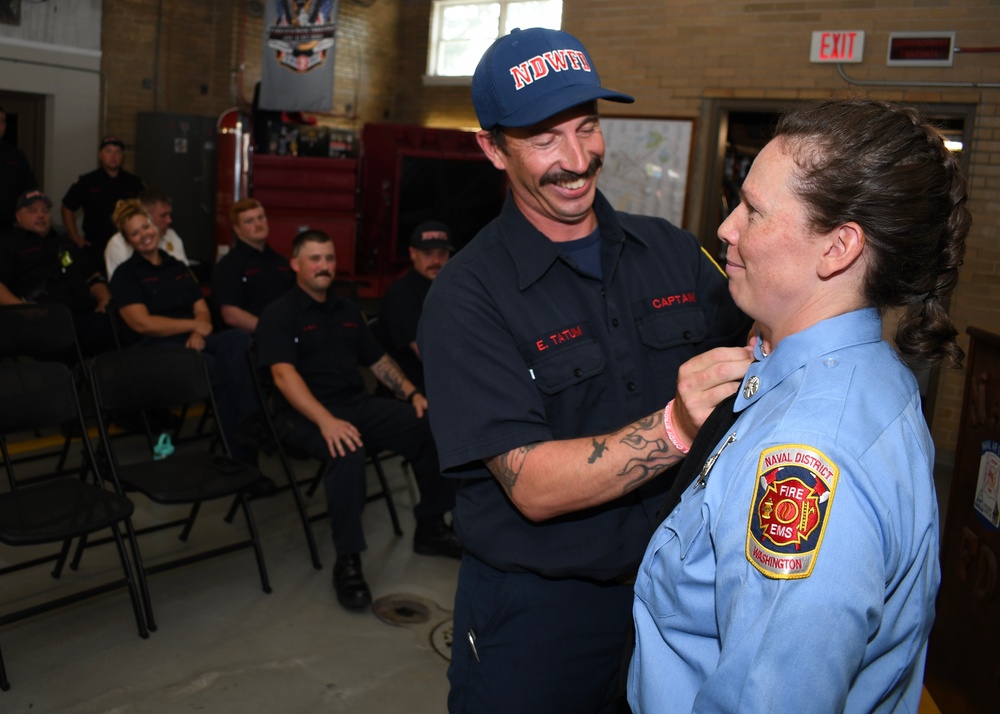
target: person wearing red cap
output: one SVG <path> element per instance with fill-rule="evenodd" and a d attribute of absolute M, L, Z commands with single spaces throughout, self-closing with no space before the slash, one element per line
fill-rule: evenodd
<path fill-rule="evenodd" d="M 489 160 L 508 177 L 510 192 L 501 214 L 458 252 L 436 278 L 425 302 L 417 341 L 424 363 L 432 429 L 445 474 L 461 479 L 453 522 L 465 549 L 456 593 L 449 701 L 451 713 L 618 712 L 624 705 L 624 681 L 620 672 L 631 627 L 632 583 L 672 477 L 658 477 L 683 458 L 692 436 L 717 403 L 735 391 L 752 358 L 744 345 L 750 324 L 729 296 L 726 276 L 691 235 L 664 220 L 616 212 L 596 187 L 605 152 L 596 99 L 632 103 L 632 97 L 602 87 L 594 64 L 580 40 L 564 32 L 537 28 L 511 32 L 486 51 L 473 76 L 472 97 L 482 129 L 476 139 Z"/>
<path fill-rule="evenodd" d="M 100 143 L 97 155 L 99 167 L 93 171 L 80 175 L 67 191 L 62 200 L 61 213 L 63 223 L 70 239 L 87 253 L 89 258 L 104 271 L 104 250 L 109 240 L 117 231 L 112 218 L 118 200 L 136 198 L 145 186 L 142 179 L 122 168 L 125 146 L 123 141 L 115 136 L 105 136 Z M 83 209 L 82 234 L 76 223 L 76 211 Z"/>

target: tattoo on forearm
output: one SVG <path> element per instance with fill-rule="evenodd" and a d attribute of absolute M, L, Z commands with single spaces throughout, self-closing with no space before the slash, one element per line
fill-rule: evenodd
<path fill-rule="evenodd" d="M 629 459 L 618 475 L 623 481 L 623 494 L 636 488 L 680 460 L 680 455 L 675 452 L 671 453 L 671 447 L 664 436 L 661 418 L 657 415 L 652 415 L 629 426 L 621 440 L 622 444 L 641 454 L 633 458 Z"/>
<path fill-rule="evenodd" d="M 606 439 L 599 441 L 595 438 L 591 440 L 594 449 L 588 460 L 588 464 L 592 464 L 602 457 L 607 448 L 606 444 L 607 440 Z"/>
<path fill-rule="evenodd" d="M 403 391 L 402 386 L 405 376 L 395 361 L 387 356 L 381 361 L 372 366 L 372 370 L 376 377 L 398 398 L 404 398 L 407 396 Z"/>
<path fill-rule="evenodd" d="M 486 466 L 503 487 L 508 496 L 510 496 L 522 470 L 528 453 L 538 446 L 538 442 L 522 446 L 503 454 L 498 455 L 485 461 Z"/>

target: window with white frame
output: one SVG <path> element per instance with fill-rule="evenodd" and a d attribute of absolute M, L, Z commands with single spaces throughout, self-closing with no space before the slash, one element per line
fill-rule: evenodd
<path fill-rule="evenodd" d="M 466 0 L 434 0 L 433 4 L 427 72 L 428 77 L 468 77 L 472 75 L 481 56 L 494 40 L 516 28 L 543 27 L 554 29 L 561 29 L 562 0 L 485 0 L 477 2 Z"/>

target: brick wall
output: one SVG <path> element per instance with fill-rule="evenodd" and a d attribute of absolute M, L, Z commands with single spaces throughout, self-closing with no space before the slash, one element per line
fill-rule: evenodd
<path fill-rule="evenodd" d="M 137 113 L 153 111 L 214 116 L 233 106 L 248 107 L 261 72 L 263 17 L 247 17 L 245 0 L 171 0 L 120 0 L 105 3 L 102 23 L 103 71 L 106 81 L 106 132 L 121 135 L 129 146 L 134 144 Z M 334 108 L 328 116 L 320 116 L 321 123 L 359 130 L 365 122 L 390 119 L 395 97 L 397 54 L 398 0 L 379 0 L 369 7 L 345 0 L 340 3 L 338 38 L 335 53 Z"/>
<path fill-rule="evenodd" d="M 1000 89 L 967 87 L 850 86 L 833 66 L 808 63 L 812 30 L 865 30 L 866 38 L 864 63 L 845 65 L 846 74 L 854 80 L 951 83 L 1000 82 L 1000 54 L 957 54 L 953 67 L 899 69 L 884 66 L 890 31 L 955 31 L 960 48 L 1000 46 L 1000 4 L 986 0 L 837 0 L 753 2 L 730 0 L 621 0 L 564 0 L 564 27 L 587 45 L 606 85 L 635 96 L 635 105 L 615 105 L 613 113 L 647 116 L 689 117 L 696 120 L 696 149 L 692 159 L 691 194 L 702 202 L 717 139 L 707 134 L 717 100 L 804 100 L 839 94 L 867 94 L 895 102 L 974 105 L 975 119 L 969 169 L 974 224 L 951 313 L 967 347 L 966 326 L 1000 331 Z M 426 65 L 430 0 L 413 0 L 400 7 L 401 45 L 397 115 L 400 121 L 459 127 L 476 126 L 468 87 L 423 87 L 420 80 Z M 940 377 L 932 430 L 939 453 L 947 460 L 956 442 L 965 371 L 947 370 Z M 697 225 L 703 206 L 689 206 L 688 223 L 702 234 L 717 228 Z"/>

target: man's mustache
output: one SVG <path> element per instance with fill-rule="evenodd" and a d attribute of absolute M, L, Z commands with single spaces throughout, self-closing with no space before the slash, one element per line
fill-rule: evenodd
<path fill-rule="evenodd" d="M 546 174 L 540 179 L 540 185 L 544 185 L 556 183 L 566 183 L 581 179 L 589 179 L 596 175 L 603 165 L 601 157 L 594 157 L 591 161 L 586 172 L 582 174 L 566 171 L 558 171 Z"/>
<path fill-rule="evenodd" d="M 320 271 L 316 273 L 314 277 L 333 277 L 332 273 L 331 273 L 327 271 Z"/>

